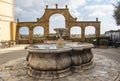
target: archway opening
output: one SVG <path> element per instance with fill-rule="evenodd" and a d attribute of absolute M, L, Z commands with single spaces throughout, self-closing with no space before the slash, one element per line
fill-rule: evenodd
<path fill-rule="evenodd" d="M 42 26 L 36 26 L 35 28 L 34 26 L 33 33 L 33 39 L 37 39 L 44 38 L 44 30 Z"/>
<path fill-rule="evenodd" d="M 19 39 L 20 39 L 24 40 L 29 39 L 29 28 L 25 26 L 21 27 L 19 29 Z"/>
<path fill-rule="evenodd" d="M 50 20 L 49 27 L 49 33 L 51 34 L 55 34 L 56 32 L 55 33 L 54 28 L 65 28 L 65 17 L 63 15 L 59 14 L 54 14 L 50 17 L 49 22 Z"/>
<path fill-rule="evenodd" d="M 81 38 L 81 27 L 77 26 L 73 26 L 70 30 L 70 37 L 73 38 Z"/>
<path fill-rule="evenodd" d="M 95 37 L 95 27 L 93 26 L 88 26 L 86 27 L 85 28 L 85 38 L 88 38 Z"/>

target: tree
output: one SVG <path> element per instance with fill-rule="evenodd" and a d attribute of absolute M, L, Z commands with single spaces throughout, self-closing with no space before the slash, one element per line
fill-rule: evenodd
<path fill-rule="evenodd" d="M 120 2 L 118 2 L 117 5 L 114 5 L 115 9 L 114 11 L 114 15 L 113 16 L 116 21 L 116 24 L 119 25 L 120 25 Z"/>

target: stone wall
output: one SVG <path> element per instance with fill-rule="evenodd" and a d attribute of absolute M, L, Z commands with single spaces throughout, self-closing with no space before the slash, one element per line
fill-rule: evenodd
<path fill-rule="evenodd" d="M 73 26 L 77 26 L 81 27 L 81 38 L 79 39 L 74 39 L 73 41 L 77 42 L 84 41 L 85 41 L 85 28 L 88 26 L 93 26 L 95 29 L 95 36 L 98 37 L 100 36 L 100 20 L 99 22 L 97 17 L 95 21 L 77 21 L 77 18 L 72 17 L 69 11 L 69 9 L 66 4 L 65 8 L 58 8 L 58 6 L 56 3 L 56 8 L 48 8 L 48 5 L 46 5 L 45 12 L 43 16 L 41 18 L 37 18 L 37 21 L 33 22 L 19 22 L 18 20 L 17 28 L 16 33 L 17 31 L 16 35 L 16 39 L 17 41 L 21 40 L 19 38 L 19 30 L 21 27 L 25 27 L 24 26 L 29 28 L 29 42 L 30 44 L 33 43 L 33 29 L 37 26 L 42 26 L 44 30 L 44 38 L 51 39 L 49 40 L 53 40 L 57 39 L 55 37 L 51 37 L 49 31 L 49 20 L 51 16 L 52 15 L 58 13 L 56 14 L 60 14 L 64 16 L 65 18 L 65 25 L 68 30 L 66 33 L 67 39 L 70 39 L 70 30 Z"/>

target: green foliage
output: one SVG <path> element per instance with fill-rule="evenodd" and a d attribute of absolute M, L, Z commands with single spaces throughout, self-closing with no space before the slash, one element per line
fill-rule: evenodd
<path fill-rule="evenodd" d="M 34 39 L 39 39 L 44 38 L 44 35 L 38 34 L 34 34 Z"/>
<path fill-rule="evenodd" d="M 101 45 L 107 45 L 108 43 L 109 37 L 105 36 L 100 36 L 102 37 L 93 37 L 91 38 L 93 42 L 96 42 L 96 44 Z"/>
<path fill-rule="evenodd" d="M 117 5 L 114 5 L 115 9 L 114 10 L 114 15 L 113 16 L 116 21 L 116 24 L 119 25 L 120 25 L 120 2 L 118 2 Z"/>
<path fill-rule="evenodd" d="M 100 39 L 99 42 L 100 45 L 107 45 L 108 44 L 108 40 L 106 39 Z"/>
<path fill-rule="evenodd" d="M 104 39 L 108 40 L 110 38 L 106 36 L 101 36 L 99 37 L 93 37 L 90 39 L 94 40 L 95 39 L 99 40 Z"/>

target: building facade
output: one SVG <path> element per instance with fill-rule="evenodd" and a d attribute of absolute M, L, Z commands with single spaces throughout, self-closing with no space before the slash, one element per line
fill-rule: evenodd
<path fill-rule="evenodd" d="M 117 41 L 120 41 L 120 29 L 118 30 L 113 30 L 107 31 L 105 32 L 105 36 L 107 36 L 111 39 L 109 40 L 115 42 Z"/>
<path fill-rule="evenodd" d="M 12 40 L 12 34 L 11 34 L 13 30 L 12 31 L 13 28 L 11 26 L 11 22 L 15 21 L 14 20 L 14 0 L 0 0 L 0 42 L 8 41 Z"/>

